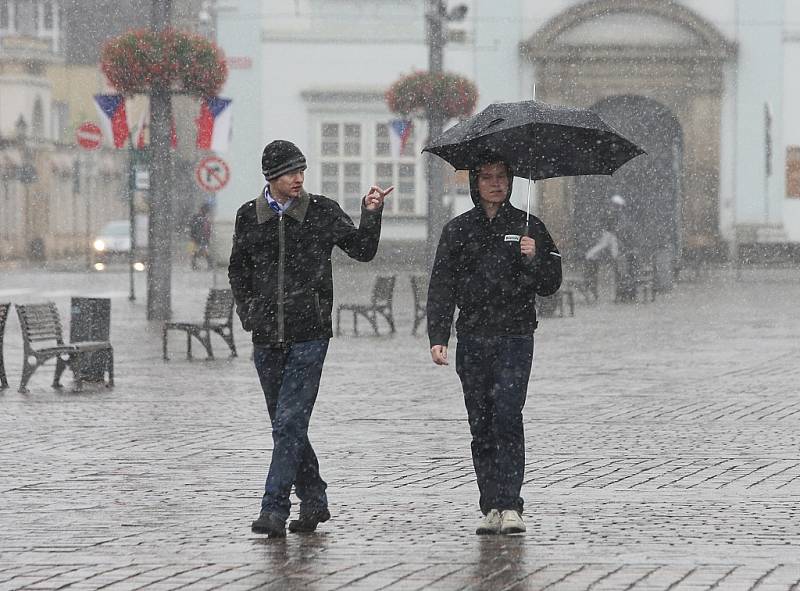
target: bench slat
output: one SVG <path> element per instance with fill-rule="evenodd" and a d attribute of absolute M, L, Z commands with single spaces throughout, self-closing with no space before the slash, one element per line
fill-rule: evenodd
<path fill-rule="evenodd" d="M 45 304 L 17 304 L 17 308 L 24 341 L 27 347 L 31 348 L 31 343 L 40 343 L 46 341 L 52 341 L 58 346 L 63 345 L 63 333 L 58 310 L 53 302 L 49 302 Z"/>

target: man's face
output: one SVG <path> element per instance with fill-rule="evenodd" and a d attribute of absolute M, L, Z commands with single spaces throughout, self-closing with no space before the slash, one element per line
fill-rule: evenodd
<path fill-rule="evenodd" d="M 282 175 L 269 181 L 270 187 L 270 191 L 276 198 L 289 199 L 298 197 L 303 187 L 304 177 L 304 170 L 296 170 Z"/>
<path fill-rule="evenodd" d="M 506 199 L 509 187 L 509 183 L 506 165 L 500 162 L 482 165 L 479 169 L 477 178 L 478 186 L 478 190 L 481 201 L 496 204 L 503 203 Z"/>

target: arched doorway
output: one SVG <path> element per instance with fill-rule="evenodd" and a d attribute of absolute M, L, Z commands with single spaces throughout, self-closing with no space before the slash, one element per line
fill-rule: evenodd
<path fill-rule="evenodd" d="M 657 287 L 664 289 L 671 287 L 673 272 L 682 249 L 681 190 L 683 151 L 683 134 L 679 121 L 666 106 L 650 98 L 633 95 L 622 95 L 604 98 L 592 107 L 610 125 L 646 150 L 647 154 L 635 158 L 610 177 L 601 176 L 581 177 L 576 178 L 573 202 L 573 215 L 577 252 L 586 252 L 596 241 L 603 228 L 603 221 L 611 211 L 611 196 L 619 195 L 625 200 L 624 211 L 629 229 L 624 237 L 623 248 L 635 250 L 643 260 L 653 260 L 656 266 Z"/>
<path fill-rule="evenodd" d="M 701 243 L 719 246 L 721 139 L 723 135 L 723 96 L 726 86 L 726 66 L 736 58 L 736 47 L 715 26 L 682 4 L 660 0 L 588 0 L 569 7 L 541 27 L 522 47 L 523 57 L 530 61 L 537 99 L 552 103 L 597 108 L 610 123 L 643 145 L 650 155 L 630 162 L 609 180 L 558 179 L 539 185 L 539 209 L 569 263 L 581 264 L 586 241 L 577 229 L 586 227 L 587 222 L 573 217 L 586 209 L 575 201 L 586 201 L 587 192 L 610 191 L 615 185 L 624 190 L 642 184 L 636 207 L 657 217 L 642 216 L 643 222 L 655 226 L 646 233 L 656 239 L 642 239 L 645 247 L 654 251 L 669 244 L 678 260 L 688 245 Z M 664 179 L 665 188 L 652 180 L 656 178 Z M 674 197 L 656 197 L 665 191 Z M 661 283 L 668 280 L 662 273 Z"/>

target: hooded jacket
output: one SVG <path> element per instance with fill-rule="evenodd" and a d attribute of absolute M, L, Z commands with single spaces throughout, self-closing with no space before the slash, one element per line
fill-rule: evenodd
<path fill-rule="evenodd" d="M 263 194 L 243 205 L 237 212 L 229 270 L 229 278 L 236 305 L 236 310 L 244 329 L 252 332 L 253 342 L 258 345 L 278 345 L 332 337 L 331 314 L 333 302 L 333 286 L 331 260 L 332 248 L 337 245 L 352 258 L 365 262 L 371 260 L 376 254 L 380 236 L 382 210 L 371 211 L 362 206 L 360 225 L 358 229 L 336 202 L 323 196 L 310 194 L 303 191 L 282 216 L 278 216 L 269 206 Z"/>
<path fill-rule="evenodd" d="M 561 286 L 562 274 L 560 254 L 544 224 L 536 216 L 529 216 L 529 235 L 537 242 L 533 259 L 520 253 L 520 238 L 525 232 L 526 213 L 510 205 L 511 185 L 509 181 L 509 192 L 494 218 L 488 218 L 479 200 L 476 173 L 470 172 L 470 191 L 475 207 L 447 223 L 442 231 L 430 279 L 427 304 L 428 333 L 431 346 L 448 344 L 454 311 L 458 306 L 459 312 L 456 329 L 458 335 L 485 336 L 530 335 L 537 328 L 535 294 L 545 296 L 554 294 Z"/>

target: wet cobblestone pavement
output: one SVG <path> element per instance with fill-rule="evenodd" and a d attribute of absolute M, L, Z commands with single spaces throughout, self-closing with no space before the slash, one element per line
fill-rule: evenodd
<path fill-rule="evenodd" d="M 310 432 L 327 482 L 333 518 L 315 533 L 273 540 L 250 533 L 249 522 L 256 517 L 271 445 L 264 405 L 244 332 L 236 333 L 241 356 L 228 361 L 222 340 L 214 341 L 218 360 L 185 360 L 183 338 L 171 338 L 171 363 L 161 362 L 160 328 L 144 321 L 144 302 L 127 302 L 127 277 L 123 274 L 1 272 L 0 301 L 56 301 L 66 324 L 70 295 L 111 297 L 117 385 L 112 391 L 90 386 L 82 393 L 51 390 L 52 362 L 37 371 L 26 396 L 16 392 L 21 369 L 21 339 L 13 311 L 6 330 L 5 359 L 11 387 L 0 395 L 0 589 L 335 589 L 800 590 L 800 293 L 800 272 L 749 271 L 738 283 L 722 270 L 699 283 L 680 283 L 673 292 L 644 306 L 579 305 L 573 318 L 544 319 L 537 334 L 535 366 L 526 409 L 526 535 L 482 538 L 475 536 L 477 492 L 469 454 L 469 433 L 454 367 L 438 368 L 430 364 L 426 338 L 411 336 L 411 297 L 407 271 L 398 271 L 397 312 L 399 333 L 393 337 L 345 337 L 333 339 Z M 175 272 L 175 317 L 200 317 L 211 274 Z M 364 266 L 336 277 L 340 302 L 366 295 L 375 270 Z"/>

